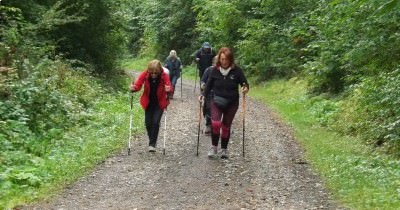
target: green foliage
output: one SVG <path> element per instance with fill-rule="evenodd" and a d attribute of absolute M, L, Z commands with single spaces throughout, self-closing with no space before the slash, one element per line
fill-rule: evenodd
<path fill-rule="evenodd" d="M 395 9 L 389 10 L 378 16 L 374 16 L 375 12 L 383 4 L 379 1 L 334 1 L 330 4 L 322 4 L 314 10 L 309 19 L 309 24 L 317 27 L 315 38 L 307 47 L 307 51 L 316 51 L 313 49 L 318 49 L 318 53 L 310 58 L 307 58 L 308 62 L 305 66 L 305 72 L 309 79 L 312 91 L 319 93 L 324 92 L 339 93 L 348 87 L 359 82 L 364 75 L 374 76 L 381 71 L 391 71 L 396 67 L 396 62 L 399 58 L 398 48 L 394 47 L 399 41 L 399 37 L 393 33 L 398 26 L 399 11 Z"/>
<path fill-rule="evenodd" d="M 329 100 L 329 98 L 325 98 L 321 96 L 317 96 L 313 97 L 310 97 L 308 101 L 310 102 L 305 106 L 307 107 L 309 112 L 312 116 L 317 121 L 320 126 L 328 127 L 335 123 L 336 123 L 334 117 L 339 111 L 339 103 L 336 102 L 332 100 Z"/>
<path fill-rule="evenodd" d="M 199 40 L 203 41 L 207 41 L 211 43 L 216 47 L 226 46 L 233 47 L 240 36 L 240 34 L 238 30 L 244 23 L 242 12 L 237 8 L 236 1 L 221 0 L 217 1 L 209 1 L 199 0 L 195 2 L 194 10 L 195 10 L 197 14 L 197 21 L 196 30 L 199 34 Z"/>
<path fill-rule="evenodd" d="M 132 56 L 137 57 L 135 56 L 140 56 L 143 46 L 143 40 L 142 38 L 144 34 L 145 24 L 144 24 L 146 20 L 145 16 L 142 16 L 142 12 L 145 8 L 142 3 L 144 1 L 138 0 L 116 0 L 113 4 L 113 17 L 112 24 L 119 26 L 119 30 L 122 30 L 124 41 L 125 39 L 127 43 L 125 51 Z"/>
<path fill-rule="evenodd" d="M 102 93 L 98 84 L 89 76 L 80 69 L 71 68 L 73 61 L 67 61 L 62 59 L 52 60 L 44 58 L 34 65 L 27 59 L 22 62 L 20 72 L 24 72 L 24 77 L 20 78 L 13 69 L 4 74 L 0 74 L 0 80 L 5 82 L 0 86 L 0 90 L 3 94 L 0 103 L 0 145 L 2 149 L 0 153 L 0 177 L 1 181 L 0 192 L 1 196 L 0 205 L 2 208 L 14 199 L 19 199 L 21 194 L 31 199 L 36 198 L 39 188 L 53 179 L 51 173 L 43 168 L 46 158 L 54 148 L 61 144 L 65 131 L 74 126 L 84 126 L 92 115 L 89 111 L 98 95 Z"/>
<path fill-rule="evenodd" d="M 243 39 L 237 42 L 240 60 L 248 71 L 261 81 L 276 76 L 282 77 L 295 75 L 307 78 L 309 92 L 314 94 L 314 102 L 308 106 L 313 116 L 319 119 L 320 124 L 341 132 L 362 135 L 367 142 L 372 142 L 377 145 L 384 145 L 392 153 L 397 153 L 398 149 L 397 128 L 399 113 L 393 111 L 398 97 L 396 81 L 399 56 L 399 35 L 396 31 L 399 27 L 399 1 L 389 1 L 383 2 L 374 0 L 346 1 L 317 1 L 313 4 L 304 5 L 305 1 L 254 1 L 250 2 L 253 13 L 245 16 L 248 20 L 245 26 L 239 29 L 243 35 Z M 394 104 L 386 102 L 390 98 Z M 320 94 L 330 96 L 321 98 Z"/>
<path fill-rule="evenodd" d="M 67 11 L 69 15 L 74 15 L 79 14 L 83 16 L 82 20 L 75 23 L 65 24 L 50 34 L 52 38 L 58 40 L 58 45 L 57 52 L 65 54 L 71 59 L 79 59 L 95 66 L 95 71 L 100 74 L 111 74 L 117 58 L 119 58 L 124 51 L 120 49 L 126 42 L 118 28 L 118 25 L 112 25 L 113 21 L 112 10 L 109 9 L 108 2 L 107 0 L 103 0 L 99 1 L 95 0 L 65 0 L 64 5 L 69 5 Z"/>
<path fill-rule="evenodd" d="M 306 55 L 303 73 L 308 80 L 310 91 L 319 94 L 324 92 L 337 94 L 344 93 L 349 97 L 338 104 L 341 108 L 333 114 L 324 116 L 331 122 L 326 125 L 338 131 L 362 136 L 367 142 L 371 142 L 377 145 L 384 145 L 392 153 L 396 154 L 398 150 L 398 139 L 394 136 L 398 135 L 396 124 L 400 113 L 393 111 L 398 97 L 396 94 L 397 88 L 396 82 L 390 82 L 397 79 L 399 52 L 398 44 L 400 40 L 398 34 L 392 32 L 398 28 L 399 11 L 395 9 L 394 1 L 389 1 L 384 4 L 379 1 L 334 1 L 329 4 L 321 5 L 314 10 L 307 20 L 318 28 L 305 50 Z M 389 99 L 393 100 L 394 104 L 383 102 Z"/>
<path fill-rule="evenodd" d="M 368 142 L 378 146 L 382 146 L 387 151 L 393 154 L 400 155 L 400 137 L 400 113 L 398 108 L 400 105 L 400 90 L 398 85 L 400 81 L 400 72 L 398 68 L 397 70 L 389 73 L 382 72 L 376 77 L 365 77 L 361 84 L 355 87 L 351 102 L 355 108 L 351 114 L 356 117 L 344 123 L 340 118 L 338 121 L 347 125 L 345 129 L 355 132 Z M 348 110 L 343 110 L 344 112 Z"/>
<path fill-rule="evenodd" d="M 56 1 L 43 1 L 39 3 L 31 1 L 22 4 L 18 1 L 5 1 L 5 8 L 10 8 L 7 10 L 19 11 L 20 19 L 15 24 L 10 12 L 2 14 L 6 17 L 6 22 L 8 25 L 4 31 L 3 36 L 12 38 L 11 34 L 16 34 L 20 35 L 17 40 L 24 39 L 25 44 L 7 39 L 4 41 L 9 46 L 13 46 L 17 51 L 25 54 L 24 50 L 24 46 L 30 46 L 29 48 L 39 47 L 39 49 L 49 49 L 44 53 L 50 56 L 55 56 L 59 54 L 64 54 L 64 57 L 71 59 L 78 59 L 94 66 L 94 71 L 101 74 L 111 74 L 116 64 L 117 59 L 121 57 L 126 51 L 124 48 L 128 43 L 125 32 L 118 21 L 120 17 L 119 12 L 118 2 L 111 3 L 107 0 L 60 0 Z"/>
<path fill-rule="evenodd" d="M 100 1 L 39 1 L 15 1 L 9 0 L 0 5 L 0 112 L 0 208 L 11 208 L 18 204 L 33 200 L 46 194 L 46 190 L 53 189 L 58 185 L 70 182 L 98 161 L 109 155 L 110 152 L 121 146 L 122 136 L 127 137 L 126 120 L 126 109 L 119 107 L 109 110 L 120 118 L 106 120 L 103 110 L 92 111 L 98 104 L 99 97 L 106 95 L 106 91 L 114 91 L 127 86 L 125 80 L 119 79 L 120 73 L 108 77 L 106 82 L 101 82 L 90 74 L 94 72 L 108 74 L 115 70 L 117 59 L 125 50 L 118 51 L 125 45 L 126 34 L 121 25 L 110 25 L 120 15 L 113 13 L 119 10 L 118 2 Z M 114 99 L 113 95 L 103 100 L 116 102 L 103 107 L 109 108 L 124 104 L 123 99 Z M 112 85 L 101 88 L 107 83 Z M 101 137 L 99 130 L 105 134 Z M 61 168 L 60 160 L 63 164 Z"/>
<path fill-rule="evenodd" d="M 156 57 L 163 61 L 168 55 L 170 50 L 176 50 L 183 63 L 187 64 L 191 62 L 191 58 L 190 58 L 193 48 L 193 43 L 194 35 L 193 30 L 195 22 L 194 15 L 191 9 L 192 7 L 192 1 L 173 0 L 173 1 L 160 0 L 143 2 L 141 6 L 143 10 L 140 14 L 142 18 L 142 23 L 144 28 L 142 52 L 145 56 Z"/>

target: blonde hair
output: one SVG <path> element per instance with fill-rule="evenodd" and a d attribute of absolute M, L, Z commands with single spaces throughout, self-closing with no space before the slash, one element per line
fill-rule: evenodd
<path fill-rule="evenodd" d="M 213 57 L 212 62 L 213 66 L 214 64 L 215 66 L 218 61 L 218 56 L 217 55 Z"/>
<path fill-rule="evenodd" d="M 171 50 L 169 55 L 175 57 L 177 57 L 177 54 L 175 50 Z"/>
<path fill-rule="evenodd" d="M 161 73 L 162 71 L 162 66 L 160 61 L 156 59 L 154 60 L 153 60 L 148 63 L 147 70 L 150 73 Z"/>

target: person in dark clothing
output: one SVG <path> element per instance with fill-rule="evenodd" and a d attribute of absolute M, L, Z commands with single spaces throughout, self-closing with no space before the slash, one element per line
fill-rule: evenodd
<path fill-rule="evenodd" d="M 131 84 L 130 89 L 132 92 L 136 92 L 140 90 L 143 84 L 144 85 L 144 89 L 142 94 L 140 98 L 140 103 L 142 107 L 145 111 L 145 124 L 149 140 L 149 152 L 155 152 L 162 114 L 169 104 L 169 100 L 167 96 L 169 92 L 173 91 L 170 80 L 168 76 L 163 70 L 160 60 L 153 60 L 149 62 L 147 69 L 142 72 L 139 76 L 137 80 Z"/>
<path fill-rule="evenodd" d="M 230 135 L 231 124 L 238 109 L 239 103 L 239 84 L 241 87 L 242 94 L 246 94 L 249 90 L 249 85 L 245 76 L 241 68 L 235 64 L 233 53 L 228 47 L 222 47 L 217 54 L 218 60 L 216 65 L 211 72 L 208 79 L 204 90 L 199 97 L 199 101 L 203 101 L 205 96 L 207 96 L 213 89 L 213 97 L 211 101 L 211 119 L 212 127 L 211 142 L 212 144 L 208 153 L 208 157 L 213 158 L 218 156 L 218 146 L 219 140 L 221 137 L 221 147 L 220 154 L 221 158 L 229 158 L 228 150 L 228 146 Z"/>
<path fill-rule="evenodd" d="M 211 134 L 211 116 L 210 105 L 213 93 L 212 94 L 212 90 L 211 89 L 210 94 L 206 95 L 205 98 L 203 106 L 203 117 L 205 118 L 206 124 L 205 131 L 203 132 L 207 135 Z M 204 91 L 207 81 L 211 72 L 217 61 L 217 56 L 213 57 L 212 66 L 209 67 L 205 70 L 201 79 L 201 91 Z"/>
<path fill-rule="evenodd" d="M 212 65 L 212 60 L 215 56 L 216 55 L 214 50 L 213 50 L 211 46 L 208 42 L 204 42 L 202 46 L 195 54 L 195 59 L 198 65 L 199 74 L 199 78 L 202 78 L 205 69 Z"/>
<path fill-rule="evenodd" d="M 173 89 L 174 90 L 178 79 L 179 79 L 181 73 L 182 67 L 182 63 L 179 57 L 177 57 L 177 54 L 175 50 L 171 50 L 169 55 L 166 59 L 163 66 L 169 70 L 169 75 Z M 169 95 L 170 99 L 172 99 L 174 94 L 174 92 L 173 90 Z"/>

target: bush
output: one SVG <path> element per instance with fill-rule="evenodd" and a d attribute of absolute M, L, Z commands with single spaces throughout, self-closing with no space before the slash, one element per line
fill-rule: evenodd
<path fill-rule="evenodd" d="M 365 77 L 360 84 L 353 87 L 351 93 L 351 95 L 347 101 L 342 103 L 341 112 L 335 116 L 337 123 L 336 128 L 344 132 L 349 133 L 358 134 L 369 143 L 383 148 L 388 152 L 400 156 L 400 111 L 398 107 L 400 107 L 400 88 L 398 84 L 400 84 L 400 70 L 398 67 L 395 71 L 388 73 L 382 72 L 376 77 Z"/>

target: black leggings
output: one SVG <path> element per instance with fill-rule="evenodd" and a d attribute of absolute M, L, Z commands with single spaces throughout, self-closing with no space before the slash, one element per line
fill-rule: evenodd
<path fill-rule="evenodd" d="M 145 124 L 147 131 L 147 132 L 149 139 L 149 146 L 157 147 L 156 146 L 157 140 L 159 132 L 161 118 L 163 113 L 163 110 L 157 105 L 149 105 L 145 111 Z"/>

